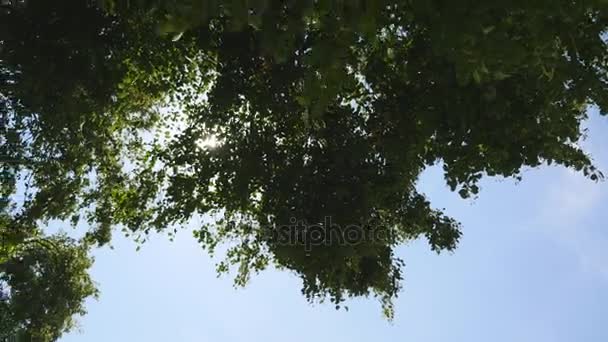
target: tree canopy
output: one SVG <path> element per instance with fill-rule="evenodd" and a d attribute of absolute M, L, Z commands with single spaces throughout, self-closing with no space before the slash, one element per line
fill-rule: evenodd
<path fill-rule="evenodd" d="M 143 240 L 150 231 L 172 231 L 199 214 L 211 217 L 194 235 L 210 253 L 220 244 L 228 243 L 226 259 L 217 266 L 220 273 L 237 266 L 236 284 L 245 284 L 251 273 L 270 265 L 295 272 L 303 281 L 302 293 L 311 301 L 329 299 L 338 306 L 349 297 L 374 295 L 382 301 L 386 315 L 392 315 L 392 301 L 401 288 L 403 262 L 395 254 L 396 246 L 423 236 L 434 251 L 454 250 L 462 233 L 458 222 L 434 207 L 415 185 L 424 168 L 442 163 L 447 185 L 465 198 L 479 194 L 478 182 L 483 176 L 520 177 L 522 168 L 554 163 L 578 170 L 593 180 L 603 177 L 577 143 L 585 136 L 580 126 L 590 105 L 598 106 L 602 115 L 608 111 L 606 30 L 608 25 L 608 5 L 604 0 L 452 1 L 435 0 L 371 1 L 239 1 L 149 0 L 53 1 L 9 1 L 0 18 L 0 110 L 2 117 L 2 212 L 2 231 L 25 235 L 20 241 L 33 241 L 51 218 L 91 227 L 81 241 L 64 242 L 84 249 L 109 242 L 113 230 L 120 229 Z M 89 266 L 81 253 L 74 272 L 80 274 Z M 94 293 L 88 285 L 78 293 L 81 299 Z M 45 259 L 44 252 L 21 248 Z M 81 311 L 78 303 L 64 317 Z"/>
<path fill-rule="evenodd" d="M 0 340 L 17 335 L 22 335 L 23 340 L 36 341 L 53 341 L 59 338 L 64 331 L 68 331 L 76 325 L 72 316 L 86 314 L 83 299 L 97 295 L 97 291 L 87 272 L 91 264 L 87 249 L 68 238 L 60 235 L 49 237 L 38 236 L 18 239 L 3 226 L 0 235 L 3 239 L 0 248 Z"/>

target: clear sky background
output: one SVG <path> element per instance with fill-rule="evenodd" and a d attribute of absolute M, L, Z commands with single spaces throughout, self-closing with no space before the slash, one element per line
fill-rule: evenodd
<path fill-rule="evenodd" d="M 406 263 L 404 288 L 396 302 L 396 317 L 392 324 L 383 319 L 379 305 L 373 298 L 348 301 L 349 311 L 335 310 L 330 303 L 309 305 L 300 293 L 301 283 L 294 274 L 268 270 L 254 277 L 246 288 L 234 289 L 231 277 L 216 278 L 214 260 L 210 259 L 187 230 L 181 231 L 173 243 L 164 236 L 154 236 L 137 253 L 135 244 L 119 234 L 115 235 L 113 250 L 105 248 L 95 252 L 96 260 L 92 273 L 101 291 L 100 300 L 88 302 L 88 315 L 80 319 L 81 329 L 63 337 L 61 342 L 90 341 L 196 342 L 201 341 L 390 341 L 511 342 L 608 341 L 608 180 L 598 184 L 562 167 L 546 167 L 526 171 L 522 182 L 492 178 L 484 180 L 479 197 L 473 200 L 463 200 L 448 189 L 438 168 L 430 168 L 421 178 L 419 188 L 427 194 L 435 207 L 441 208 L 462 223 L 464 235 L 456 252 L 436 255 L 422 239 L 399 248 L 399 254 Z M 589 137 L 583 144 L 593 155 L 597 166 L 608 175 L 608 120 L 593 112 L 588 123 Z"/>

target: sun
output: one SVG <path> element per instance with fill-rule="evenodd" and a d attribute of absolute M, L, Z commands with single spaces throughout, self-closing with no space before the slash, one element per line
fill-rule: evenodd
<path fill-rule="evenodd" d="M 217 139 L 218 138 L 214 135 L 210 135 L 206 137 L 198 139 L 196 142 L 197 147 L 201 149 L 211 149 L 215 148 L 221 144 L 221 141 Z"/>

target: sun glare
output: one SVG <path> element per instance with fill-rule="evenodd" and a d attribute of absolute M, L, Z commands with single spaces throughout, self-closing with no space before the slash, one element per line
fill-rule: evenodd
<path fill-rule="evenodd" d="M 215 135 L 210 135 L 205 138 L 201 138 L 196 141 L 196 144 L 198 148 L 203 149 L 212 149 L 220 145 L 221 143 L 217 138 Z"/>

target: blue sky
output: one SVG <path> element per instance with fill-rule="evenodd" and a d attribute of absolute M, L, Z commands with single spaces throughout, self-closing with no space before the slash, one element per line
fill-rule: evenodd
<path fill-rule="evenodd" d="M 101 290 L 100 300 L 88 302 L 88 315 L 80 319 L 81 329 L 63 337 L 62 342 L 85 341 L 184 341 L 372 341 L 503 341 L 507 342 L 608 341 L 608 228 L 608 181 L 594 183 L 575 173 L 559 167 L 544 167 L 525 171 L 523 181 L 485 179 L 479 198 L 472 200 L 463 200 L 445 186 L 439 168 L 433 168 L 424 173 L 419 186 L 431 199 L 434 207 L 443 208 L 462 223 L 464 236 L 456 252 L 438 255 L 430 251 L 424 239 L 399 248 L 399 255 L 406 261 L 404 289 L 396 302 L 396 317 L 392 324 L 383 319 L 379 305 L 374 299 L 359 299 L 348 302 L 349 311 L 335 310 L 331 304 L 309 305 L 300 293 L 300 282 L 294 274 L 269 270 L 257 275 L 246 288 L 234 289 L 230 277 L 216 278 L 213 263 L 187 231 L 180 232 L 173 243 L 164 236 L 154 236 L 136 253 L 136 245 L 127 238 L 116 235 L 113 249 L 106 248 L 96 251 L 96 261 L 92 273 Z M 588 138 L 583 144 L 593 155 L 597 166 L 608 174 L 608 152 L 602 148 L 608 145 L 608 120 L 591 112 Z"/>

